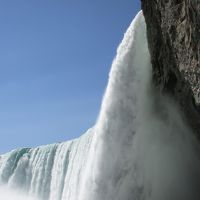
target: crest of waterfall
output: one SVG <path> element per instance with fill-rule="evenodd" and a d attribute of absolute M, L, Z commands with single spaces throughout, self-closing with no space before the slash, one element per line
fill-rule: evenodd
<path fill-rule="evenodd" d="M 63 143 L 49 145 L 32 149 L 27 148 L 23 149 L 15 150 L 0 157 L 0 183 L 8 188 L 8 191 L 14 188 L 21 191 L 30 197 L 36 197 L 43 200 L 192 200 L 200 200 L 200 162 L 198 145 L 193 135 L 184 122 L 180 109 L 170 97 L 161 94 L 153 87 L 151 65 L 146 36 L 146 27 L 142 11 L 135 18 L 128 29 L 122 42 L 119 47 L 111 68 L 108 85 L 104 96 L 100 113 L 96 125 L 80 138 L 75 140 Z M 5 197 L 3 200 L 10 199 Z"/>

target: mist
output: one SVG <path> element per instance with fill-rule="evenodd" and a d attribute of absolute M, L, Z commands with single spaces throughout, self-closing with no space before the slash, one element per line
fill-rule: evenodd
<path fill-rule="evenodd" d="M 21 192 L 17 190 L 12 189 L 4 186 L 0 186 L 0 199 L 3 200 L 41 200 L 35 197 L 31 197 L 31 195 L 27 195 L 22 192 Z"/>

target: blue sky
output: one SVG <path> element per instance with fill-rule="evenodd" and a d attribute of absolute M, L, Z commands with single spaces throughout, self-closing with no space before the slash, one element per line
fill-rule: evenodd
<path fill-rule="evenodd" d="M 102 97 L 107 83 L 109 70 L 118 45 L 123 37 L 123 35 L 136 13 L 140 10 L 140 5 L 139 0 L 59 0 L 0 0 L 0 7 L 0 117 L 0 153 L 5 152 L 18 147 L 32 147 L 45 144 L 63 141 L 77 137 L 83 133 L 95 123 L 100 107 Z"/>

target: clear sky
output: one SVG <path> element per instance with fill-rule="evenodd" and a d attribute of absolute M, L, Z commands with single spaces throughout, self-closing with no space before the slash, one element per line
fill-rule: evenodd
<path fill-rule="evenodd" d="M 99 112 L 101 100 L 107 83 L 109 70 L 118 45 L 123 37 L 123 35 L 133 18 L 140 9 L 140 4 L 139 0 L 0 0 L 0 7 L 0 113 L 0 153 L 5 152 L 18 147 L 32 147 L 45 144 L 63 141 L 77 137 L 83 133 L 89 128 L 94 125 Z"/>

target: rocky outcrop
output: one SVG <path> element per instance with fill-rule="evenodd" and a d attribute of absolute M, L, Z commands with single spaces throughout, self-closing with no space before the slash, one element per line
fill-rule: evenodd
<path fill-rule="evenodd" d="M 144 14 L 147 26 L 147 31 L 148 43 L 152 61 L 153 71 L 153 79 L 156 86 L 163 92 L 167 92 L 174 96 L 181 106 L 190 125 L 193 129 L 200 140 L 200 0 L 141 0 L 143 12 Z"/>

